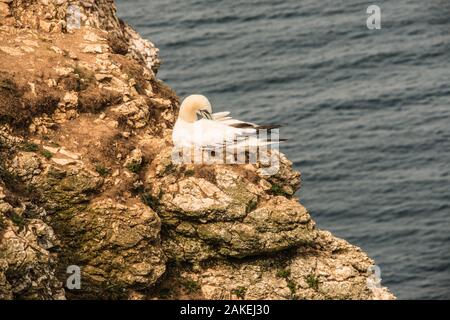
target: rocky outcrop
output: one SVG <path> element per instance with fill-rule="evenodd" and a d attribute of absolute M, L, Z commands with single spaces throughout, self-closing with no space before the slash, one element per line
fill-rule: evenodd
<path fill-rule="evenodd" d="M 83 265 L 83 278 L 91 285 L 86 292 L 78 292 L 86 297 L 98 298 L 106 294 L 112 294 L 120 288 L 146 289 L 157 281 L 165 271 L 165 264 L 166 260 L 160 244 L 160 220 L 154 211 L 140 202 L 132 203 L 119 203 L 110 199 L 95 202 L 81 212 L 71 215 L 69 219 L 64 219 L 64 226 L 56 226 L 56 230 L 67 230 L 61 237 L 66 240 L 64 244 L 65 252 L 61 254 L 61 263 L 68 265 Z"/>
<path fill-rule="evenodd" d="M 256 166 L 248 165 L 244 168 L 232 165 L 196 166 L 176 166 L 171 163 L 170 149 L 164 148 L 152 162 L 146 176 L 148 191 L 143 198 L 159 212 L 164 228 L 164 240 L 163 245 L 169 257 L 177 261 L 200 262 L 213 258 L 242 257 L 273 253 L 304 244 L 312 243 L 316 235 L 314 224 L 305 208 L 297 202 L 284 196 L 270 194 L 272 184 L 259 175 Z M 285 178 L 285 184 L 299 185 L 298 174 L 291 179 Z M 289 166 L 292 164 L 285 158 L 282 166 Z"/>
<path fill-rule="evenodd" d="M 300 246 L 288 251 L 280 251 L 275 254 L 244 259 L 220 260 L 213 260 L 202 267 L 197 268 L 175 267 L 167 275 L 161 283 L 156 294 L 165 297 L 174 297 L 195 296 L 210 299 L 377 299 L 389 299 L 393 297 L 386 289 L 379 287 L 368 287 L 366 270 L 373 263 L 360 249 L 332 236 L 329 232 L 319 230 L 313 244 Z"/>
<path fill-rule="evenodd" d="M 159 62 L 157 49 L 118 18 L 112 1 L 18 0 L 0 1 L 0 299 L 77 299 L 90 298 L 149 299 L 154 298 L 255 299 L 392 299 L 393 295 L 371 278 L 370 268 L 374 262 L 360 249 L 317 228 L 309 213 L 294 196 L 300 185 L 300 174 L 292 169 L 292 163 L 280 153 L 280 169 L 276 175 L 266 176 L 261 170 L 262 164 L 233 165 L 213 164 L 207 165 L 177 164 L 172 161 L 171 130 L 177 114 L 179 99 L 169 87 L 156 78 Z M 81 271 L 81 288 L 67 287 L 69 266 L 78 266 Z"/>
<path fill-rule="evenodd" d="M 46 211 L 29 203 L 24 203 L 17 199 L 10 191 L 6 189 L 2 181 L 0 185 L 0 299 L 12 299 L 16 298 L 27 299 L 64 299 L 64 292 L 61 282 L 55 277 L 56 255 L 53 250 L 58 245 L 58 241 L 52 228 L 44 222 L 42 218 L 46 215 Z"/>

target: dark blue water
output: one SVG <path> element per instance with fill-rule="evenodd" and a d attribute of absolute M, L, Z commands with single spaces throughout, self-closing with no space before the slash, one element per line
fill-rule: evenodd
<path fill-rule="evenodd" d="M 280 122 L 286 125 L 280 134 L 289 140 L 281 149 L 303 173 L 303 186 L 298 195 L 320 227 L 362 247 L 380 266 L 384 283 L 401 299 L 450 299 L 450 2 L 442 0 L 347 1 L 285 0 L 281 1 L 133 0 L 118 0 L 119 15 L 160 48 L 163 63 L 158 76 L 175 89 L 181 97 L 193 93 L 202 93 L 208 96 L 216 110 L 231 110 L 237 117 L 257 122 Z M 366 26 L 366 9 L 372 2 L 381 6 L 382 30 L 368 30 Z"/>

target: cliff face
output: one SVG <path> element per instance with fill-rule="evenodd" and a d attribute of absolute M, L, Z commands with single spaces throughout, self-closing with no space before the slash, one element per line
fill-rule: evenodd
<path fill-rule="evenodd" d="M 156 48 L 115 16 L 113 1 L 19 0 L 0 0 L 0 298 L 15 299 L 113 298 L 132 299 L 167 298 L 252 299 L 393 299 L 393 295 L 385 288 L 370 282 L 372 260 L 357 247 L 316 228 L 308 212 L 293 196 L 300 186 L 300 174 L 292 170 L 292 163 L 282 155 L 280 172 L 272 177 L 261 176 L 258 165 L 177 165 L 171 162 L 171 128 L 176 118 L 179 99 L 171 89 L 156 78 L 159 61 Z M 81 289 L 66 289 L 67 268 L 72 265 L 81 267 Z"/>

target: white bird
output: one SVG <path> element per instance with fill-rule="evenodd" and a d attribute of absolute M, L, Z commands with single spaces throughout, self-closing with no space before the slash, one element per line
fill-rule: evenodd
<path fill-rule="evenodd" d="M 277 143 L 280 141 L 272 141 L 260 136 L 261 131 L 280 127 L 276 125 L 256 125 L 256 124 L 233 119 L 228 111 L 224 112 L 212 113 L 211 103 L 204 95 L 191 95 L 184 99 L 181 105 L 178 117 L 173 130 L 172 136 L 173 142 L 175 147 L 184 148 L 196 147 L 205 149 L 225 146 L 237 148 L 242 147 L 253 147 Z M 200 120 L 197 115 L 201 116 Z"/>

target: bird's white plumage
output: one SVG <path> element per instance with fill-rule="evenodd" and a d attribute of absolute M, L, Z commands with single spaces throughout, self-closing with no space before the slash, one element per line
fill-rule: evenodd
<path fill-rule="evenodd" d="M 215 120 L 225 119 L 226 118 L 230 118 L 229 116 L 230 112 L 226 111 L 224 112 L 220 112 L 214 113 L 212 114 L 212 118 Z"/>
<path fill-rule="evenodd" d="M 229 117 L 230 113 L 229 111 L 227 111 L 223 112 L 213 113 L 212 116 L 213 120 L 215 120 L 225 124 L 230 125 L 246 123 L 251 125 L 256 126 L 256 124 L 250 123 L 235 119 L 230 116 Z"/>
<path fill-rule="evenodd" d="M 193 146 L 206 148 L 220 146 L 225 144 L 228 145 L 232 145 L 241 142 L 246 138 L 256 135 L 256 129 L 243 129 L 235 128 L 216 120 L 202 119 L 198 120 L 193 123 L 189 123 L 179 119 L 176 123 L 173 132 L 173 141 L 175 145 L 182 147 L 189 147 Z"/>
<path fill-rule="evenodd" d="M 212 113 L 211 106 L 206 97 L 199 95 L 194 95 L 186 98 L 183 102 L 180 108 L 180 113 L 174 127 L 172 136 L 175 147 L 188 148 L 192 147 L 199 148 L 212 148 L 225 146 L 230 147 L 230 146 L 238 148 L 242 147 L 267 145 L 273 143 L 264 139 L 259 139 L 257 135 L 258 130 L 255 124 L 233 119 L 228 111 Z M 199 120 L 195 114 L 199 112 L 207 112 L 209 119 L 203 118 Z"/>

